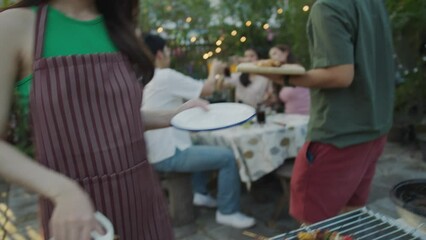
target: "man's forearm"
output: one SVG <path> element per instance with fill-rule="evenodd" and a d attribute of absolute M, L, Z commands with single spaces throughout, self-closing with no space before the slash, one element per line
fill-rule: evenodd
<path fill-rule="evenodd" d="M 145 126 L 145 130 L 153 130 L 153 129 L 169 127 L 172 118 L 177 114 L 185 110 L 196 107 L 199 107 L 207 111 L 209 107 L 207 107 L 209 103 L 205 100 L 201 99 L 191 99 L 180 106 L 174 110 L 163 110 L 159 111 L 153 110 L 141 110 L 142 118 L 143 123 L 144 122 Z"/>
<path fill-rule="evenodd" d="M 296 86 L 304 87 L 309 88 L 344 88 L 349 87 L 353 80 L 354 72 L 353 65 L 340 65 L 335 67 L 325 68 L 313 69 L 307 72 L 305 75 L 292 77 L 290 79 L 290 83 Z"/>
<path fill-rule="evenodd" d="M 176 111 L 174 110 L 154 111 L 146 110 L 142 110 L 141 112 L 143 121 L 145 125 L 145 130 L 151 130 L 155 129 L 168 127 L 170 126 L 170 122 L 172 118 L 176 113 Z"/>

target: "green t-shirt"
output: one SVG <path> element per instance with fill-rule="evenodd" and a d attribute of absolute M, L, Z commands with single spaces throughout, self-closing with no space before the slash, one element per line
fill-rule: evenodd
<path fill-rule="evenodd" d="M 104 21 L 102 17 L 87 21 L 83 21 L 71 18 L 65 15 L 61 12 L 49 6 L 48 11 L 43 53 L 43 57 L 47 57 L 64 56 L 80 54 L 86 54 L 107 53 L 116 52 L 117 49 L 109 37 Z M 12 110 L 13 114 L 11 118 L 13 128 L 9 138 L 11 142 L 18 146 L 18 147 L 29 155 L 33 155 L 32 148 L 32 143 L 29 137 L 30 133 L 29 128 L 29 98 L 32 82 L 32 74 L 18 81 L 15 88 L 15 92 Z M 37 11 L 36 6 L 33 11 Z"/>
<path fill-rule="evenodd" d="M 307 30 L 312 64 L 312 68 L 324 68 L 339 65 L 354 64 L 355 74 L 352 84 L 347 88 L 323 89 L 311 89 L 311 108 L 308 135 L 308 140 L 331 144 L 340 148 L 373 140 L 387 133 L 392 124 L 395 76 L 392 39 L 389 22 L 383 1 L 361 0 L 318 0 L 312 7 L 307 26 Z"/>

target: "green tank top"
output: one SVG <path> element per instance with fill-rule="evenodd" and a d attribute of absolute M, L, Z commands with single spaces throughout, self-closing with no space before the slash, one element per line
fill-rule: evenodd
<path fill-rule="evenodd" d="M 107 53 L 116 52 L 117 50 L 109 36 L 102 16 L 89 21 L 83 21 L 71 18 L 56 9 L 49 6 L 48 11 L 44 43 L 43 57 L 49 57 L 75 55 L 88 54 Z M 10 129 L 8 136 L 9 141 L 26 153 L 33 156 L 32 143 L 30 139 L 29 120 L 29 98 L 32 82 L 32 74 L 20 80 L 16 84 L 13 102 Z M 34 11 L 38 10 L 35 6 Z"/>

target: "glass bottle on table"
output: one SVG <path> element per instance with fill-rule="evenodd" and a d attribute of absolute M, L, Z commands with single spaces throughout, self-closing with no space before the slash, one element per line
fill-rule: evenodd
<path fill-rule="evenodd" d="M 266 121 L 266 112 L 265 114 L 266 106 L 264 104 L 260 103 L 258 103 L 256 109 L 256 117 L 258 124 L 263 125 Z"/>

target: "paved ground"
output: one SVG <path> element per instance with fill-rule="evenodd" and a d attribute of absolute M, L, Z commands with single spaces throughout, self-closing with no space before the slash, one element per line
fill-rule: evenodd
<path fill-rule="evenodd" d="M 202 209 L 198 209 L 198 217 L 194 225 L 190 227 L 176 229 L 176 235 L 179 240 L 219 240 L 226 239 L 231 240 L 258 239 L 262 239 L 262 236 L 269 237 L 298 228 L 298 224 L 286 213 L 282 214 L 280 220 L 276 222 L 274 226 L 271 226 L 270 220 L 275 208 L 274 202 L 279 196 L 281 190 L 278 183 L 269 177 L 269 179 L 263 179 L 264 183 L 258 183 L 255 187 L 260 188 L 260 194 L 265 202 L 256 201 L 251 194 L 244 194 L 242 203 L 243 211 L 254 216 L 258 220 L 258 224 L 253 228 L 246 231 L 237 230 L 216 224 L 214 220 L 214 211 Z M 419 178 L 426 178 L 426 162 L 421 161 L 421 153 L 415 145 L 407 145 L 403 146 L 395 143 L 388 143 L 382 156 L 379 161 L 372 187 L 368 207 L 375 211 L 394 218 L 399 218 L 389 197 L 389 190 L 396 184 L 406 179 Z M 196 232 L 191 234 L 191 230 Z"/>
<path fill-rule="evenodd" d="M 197 218 L 195 223 L 175 229 L 177 240 L 224 240 L 264 239 L 262 237 L 270 237 L 297 228 L 298 224 L 284 211 L 277 222 L 271 222 L 271 217 L 274 212 L 275 204 L 281 193 L 281 188 L 276 178 L 271 175 L 256 182 L 251 193 L 244 191 L 242 197 L 242 211 L 255 217 L 258 222 L 256 226 L 246 231 L 238 230 L 216 224 L 214 219 L 215 211 L 207 209 L 197 209 Z M 420 152 L 415 145 L 401 145 L 393 143 L 388 143 L 378 165 L 369 201 L 369 207 L 373 210 L 394 218 L 398 218 L 393 205 L 388 196 L 390 190 L 393 185 L 403 180 L 415 178 L 426 178 L 426 163 L 422 161 Z M 41 239 L 38 233 L 36 198 L 16 187 L 9 188 L 7 184 L 0 182 L 0 239 L 29 239 L 33 240 Z M 6 231 L 8 235 L 3 237 Z"/>

